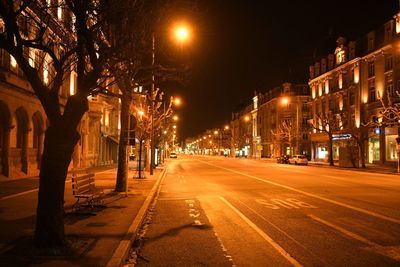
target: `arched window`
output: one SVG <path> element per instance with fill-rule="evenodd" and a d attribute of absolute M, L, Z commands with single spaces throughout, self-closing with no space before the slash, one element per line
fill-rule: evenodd
<path fill-rule="evenodd" d="M 7 176 L 9 175 L 8 156 L 9 137 L 10 121 L 10 115 L 9 110 L 6 104 L 1 101 L 0 102 L 0 174 Z"/>
<path fill-rule="evenodd" d="M 27 154 L 27 149 L 28 133 L 29 129 L 28 124 L 29 123 L 28 116 L 26 110 L 22 107 L 21 107 L 17 109 L 15 113 L 17 122 L 17 148 L 22 150 L 21 151 L 21 171 L 25 173 L 29 172 L 28 171 Z"/>
<path fill-rule="evenodd" d="M 36 113 L 32 116 L 33 132 L 33 142 L 32 147 L 37 149 L 40 148 L 41 144 L 41 137 L 43 133 L 43 120 L 41 115 L 40 112 L 34 112 Z"/>

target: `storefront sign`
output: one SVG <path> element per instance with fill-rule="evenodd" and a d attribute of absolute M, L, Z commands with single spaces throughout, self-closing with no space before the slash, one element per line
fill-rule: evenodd
<path fill-rule="evenodd" d="M 333 140 L 344 140 L 349 139 L 353 136 L 350 134 L 333 134 L 332 137 Z"/>

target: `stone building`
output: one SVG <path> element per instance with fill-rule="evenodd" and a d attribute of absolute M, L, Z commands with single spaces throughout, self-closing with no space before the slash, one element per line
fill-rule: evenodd
<path fill-rule="evenodd" d="M 310 155 L 309 126 L 307 122 L 309 118 L 309 112 L 308 103 L 310 99 L 310 91 L 308 85 L 285 83 L 281 86 L 271 89 L 264 93 L 255 93 L 252 104 L 239 109 L 232 114 L 231 129 L 232 127 L 232 150 L 236 152 L 236 156 L 244 156 L 253 158 L 268 157 L 276 157 L 283 154 L 290 155 L 299 154 Z"/>
<path fill-rule="evenodd" d="M 41 104 L 14 59 L 5 51 L 0 49 L 0 180 L 26 177 L 38 175 L 39 171 L 45 131 L 48 124 L 46 116 Z M 89 110 L 83 117 L 79 131 L 82 137 L 75 150 L 70 168 L 81 168 L 114 163 L 117 158 L 117 153 L 119 121 L 119 104 L 118 99 L 101 96 L 91 97 L 89 104 Z M 42 58 L 38 51 L 30 50 L 25 52 L 29 55 L 30 66 L 37 68 L 45 82 L 51 76 L 51 67 L 47 60 Z M 74 71 L 70 71 L 66 76 L 59 95 L 62 110 L 68 96 L 75 93 L 76 87 L 76 75 Z M 51 26 L 53 30 L 61 25 L 71 27 L 72 17 L 61 8 L 49 9 L 49 12 L 54 12 Z M 50 3 L 45 1 L 35 3 L 39 5 L 45 5 Z M 0 19 L 0 31 L 4 27 Z M 110 90 L 118 92 L 118 88 L 110 88 Z M 39 57 L 43 61 L 39 64 Z M 29 27 L 26 32 L 30 32 Z"/>
<path fill-rule="evenodd" d="M 310 91 L 308 85 L 285 83 L 280 86 L 259 95 L 258 98 L 259 105 L 258 114 L 260 143 L 262 147 L 262 157 L 276 157 L 280 155 L 290 155 L 301 154 L 309 156 L 310 152 L 309 126 L 307 122 L 309 118 L 309 112 L 308 103 L 310 99 Z"/>
<path fill-rule="evenodd" d="M 333 159 L 343 166 L 358 166 L 363 155 L 369 163 L 389 164 L 396 163 L 398 158 L 395 139 L 398 135 L 398 126 L 380 127 L 370 123 L 372 118 L 379 115 L 382 105 L 380 100 L 389 98 L 396 103 L 399 99 L 395 92 L 399 89 L 399 75 L 398 34 L 400 30 L 399 13 L 377 29 L 370 32 L 358 40 L 348 42 L 342 37 L 337 38 L 337 47 L 335 51 L 309 67 L 310 75 L 309 85 L 312 90 L 312 99 L 311 103 L 313 123 L 316 127 L 311 135 L 312 147 L 312 158 L 318 161 L 328 161 L 329 153 L 329 136 L 324 130 L 328 125 L 322 125 L 321 116 L 333 118 L 338 122 L 337 127 L 331 127 L 333 148 L 332 153 Z M 362 139 L 358 146 L 357 139 Z"/>

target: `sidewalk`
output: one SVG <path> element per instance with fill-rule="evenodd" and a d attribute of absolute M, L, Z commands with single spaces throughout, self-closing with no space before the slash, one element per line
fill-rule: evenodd
<path fill-rule="evenodd" d="M 390 174 L 398 174 L 397 169 L 397 168 L 389 166 L 385 166 L 374 164 L 366 164 L 366 168 L 357 168 L 341 167 L 336 164 L 335 166 L 330 166 L 328 162 L 323 162 L 309 161 L 308 164 L 309 166 L 324 167 L 329 168 L 344 169 L 342 170 L 358 171 L 375 173 Z M 277 163 L 276 159 L 270 158 L 262 158 L 260 159 L 256 159 L 269 163 Z"/>
<path fill-rule="evenodd" d="M 74 251 L 72 255 L 66 256 L 39 257 L 33 252 L 29 251 L 31 241 L 35 222 L 35 213 L 37 192 L 12 199 L 7 199 L 0 202 L 0 222 L 5 222 L 0 230 L 0 234 L 4 240 L 0 240 L 3 246 L 5 241 L 13 240 L 9 245 L 0 250 L 0 266 L 55 266 L 59 267 L 68 266 L 118 266 L 123 261 L 125 256 L 146 212 L 149 203 L 157 188 L 164 173 L 163 169 L 159 168 L 155 170 L 153 177 L 146 173 L 145 179 L 133 179 L 134 171 L 130 171 L 128 180 L 128 193 L 114 193 L 116 174 L 116 169 L 100 171 L 95 176 L 96 187 L 101 187 L 106 193 L 104 200 L 105 207 L 96 209 L 96 215 L 72 213 L 71 208 L 75 200 L 72 194 L 71 183 L 67 180 L 65 192 L 65 205 L 66 215 L 64 220 L 66 237 L 71 243 Z M 25 211 L 18 211 L 15 217 L 10 216 L 14 210 L 18 210 L 22 204 Z"/>

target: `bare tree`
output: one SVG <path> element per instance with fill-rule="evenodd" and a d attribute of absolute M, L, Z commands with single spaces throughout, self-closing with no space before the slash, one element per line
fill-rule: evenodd
<path fill-rule="evenodd" d="M 63 219 L 63 213 L 65 181 L 69 165 L 74 148 L 80 138 L 77 128 L 83 115 L 88 109 L 88 96 L 103 91 L 105 68 L 115 48 L 108 40 L 104 30 L 104 21 L 101 16 L 109 9 L 106 1 L 69 0 L 59 1 L 57 6 L 47 6 L 46 1 L 31 1 L 27 0 L 15 1 L 0 0 L 0 22 L 3 26 L 0 32 L 0 49 L 4 49 L 15 59 L 42 105 L 48 118 L 49 124 L 45 134 L 44 149 L 41 161 L 36 227 L 34 236 L 35 244 L 41 247 L 61 247 L 66 246 Z M 66 103 L 59 97 L 62 86 L 71 70 L 76 74 L 77 81 L 75 94 L 68 96 Z M 64 15 L 64 20 L 60 22 L 59 13 L 53 11 L 61 9 Z"/>
<path fill-rule="evenodd" d="M 315 119 L 310 120 L 311 125 L 314 130 L 319 132 L 324 133 L 328 136 L 328 146 L 329 162 L 330 166 L 334 166 L 333 153 L 333 134 L 342 130 L 343 130 L 344 125 L 343 124 L 342 114 L 334 114 L 331 112 L 327 113 L 317 113 Z"/>
<path fill-rule="evenodd" d="M 296 125 L 292 124 L 291 120 L 283 120 L 281 124 L 277 127 L 275 131 L 271 129 L 271 132 L 277 142 L 281 143 L 285 143 L 289 144 L 291 155 L 293 152 L 293 142 L 298 138 L 297 133 L 297 129 Z"/>

